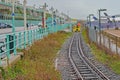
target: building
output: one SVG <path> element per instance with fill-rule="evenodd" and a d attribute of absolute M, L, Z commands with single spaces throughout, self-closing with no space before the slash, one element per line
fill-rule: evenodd
<path fill-rule="evenodd" d="M 0 2 L 11 3 L 14 1 L 12 0 L 0 0 Z M 18 0 L 14 0 L 15 2 L 15 4 L 20 4 L 20 1 Z"/>

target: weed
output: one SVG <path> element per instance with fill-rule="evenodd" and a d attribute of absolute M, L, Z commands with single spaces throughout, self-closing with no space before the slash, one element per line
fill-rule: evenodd
<path fill-rule="evenodd" d="M 0 71 L 1 75 L 0 80 L 1 78 L 5 80 L 6 76 L 5 78 L 5 70 L 1 67 L 0 66 Z"/>
<path fill-rule="evenodd" d="M 54 65 L 54 61 L 57 55 L 57 51 L 61 48 L 61 46 L 67 37 L 68 38 L 71 34 L 72 33 L 60 32 L 56 32 L 58 33 L 51 34 L 46 37 L 45 37 L 41 40 L 35 41 L 33 45 L 32 43 L 32 46 L 30 46 L 29 50 L 24 50 L 24 54 L 25 54 L 24 58 L 18 62 L 18 63 L 8 70 L 8 72 L 6 72 L 6 76 L 8 80 L 12 80 L 10 79 L 17 80 L 61 80 L 61 77 L 59 71 L 56 71 Z"/>
<path fill-rule="evenodd" d="M 23 52 L 24 49 L 17 49 L 17 52 Z"/>
<path fill-rule="evenodd" d="M 102 63 L 106 65 L 114 71 L 115 73 L 120 74 L 120 56 L 116 54 L 111 54 L 113 55 L 109 54 L 106 54 L 105 51 L 99 49 L 96 45 L 92 43 L 93 44 L 89 44 L 92 51 L 92 52 L 97 60 Z M 86 43 L 88 43 L 88 39 L 86 30 L 84 29 L 82 32 L 83 37 Z"/>

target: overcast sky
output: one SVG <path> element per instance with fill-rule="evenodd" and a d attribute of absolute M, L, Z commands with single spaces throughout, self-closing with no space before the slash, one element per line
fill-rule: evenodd
<path fill-rule="evenodd" d="M 98 9 L 103 8 L 107 9 L 107 13 L 111 15 L 120 14 L 120 0 L 27 0 L 27 5 L 29 5 L 33 6 L 35 4 L 37 6 L 42 5 L 46 2 L 48 5 L 48 9 L 52 6 L 56 9 L 60 10 L 59 11 L 70 15 L 70 17 L 80 19 L 86 19 L 86 15 L 87 16 L 92 13 L 93 14 L 95 14 L 95 16 L 98 16 Z M 19 0 L 22 2 L 23 2 L 23 0 Z"/>

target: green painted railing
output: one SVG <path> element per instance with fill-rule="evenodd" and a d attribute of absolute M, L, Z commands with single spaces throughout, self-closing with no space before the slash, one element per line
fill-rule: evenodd
<path fill-rule="evenodd" d="M 36 28 L 38 29 L 24 31 L 18 32 L 7 34 L 0 35 L 0 59 L 5 58 L 3 57 L 7 57 L 10 58 L 11 56 L 11 54 L 17 55 L 18 52 L 16 51 L 19 49 L 24 49 L 29 45 L 30 45 L 35 41 L 41 39 L 51 33 L 58 32 L 56 31 L 64 30 L 66 28 L 71 27 L 71 24 L 67 23 L 65 24 L 60 24 L 53 26 L 55 27 L 49 26 L 46 28 Z"/>

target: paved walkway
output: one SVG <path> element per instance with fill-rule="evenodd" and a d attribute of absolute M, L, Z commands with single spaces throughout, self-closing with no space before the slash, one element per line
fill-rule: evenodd
<path fill-rule="evenodd" d="M 12 28 L 7 28 L 3 29 L 0 29 L 0 35 L 10 33 L 12 32 Z M 16 27 L 15 30 L 16 32 L 23 31 L 24 31 L 24 27 Z M 28 30 L 33 29 L 35 29 L 39 27 L 37 26 L 32 26 L 28 28 Z"/>
<path fill-rule="evenodd" d="M 114 36 L 120 37 L 120 30 L 105 30 L 103 31 Z"/>

